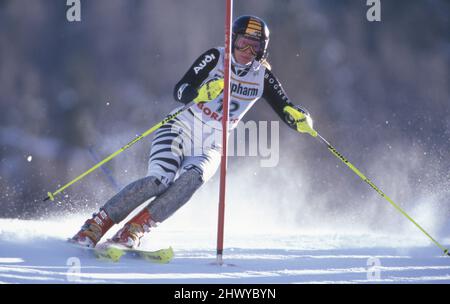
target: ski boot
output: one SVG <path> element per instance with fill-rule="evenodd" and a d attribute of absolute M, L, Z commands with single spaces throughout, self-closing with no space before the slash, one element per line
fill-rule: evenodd
<path fill-rule="evenodd" d="M 106 213 L 102 208 L 98 213 L 94 213 L 92 218 L 87 220 L 76 235 L 72 237 L 69 241 L 84 247 L 94 248 L 103 236 L 114 224 L 112 220 Z"/>
<path fill-rule="evenodd" d="M 113 244 L 117 244 L 125 247 L 131 249 L 136 249 L 140 244 L 140 240 L 146 232 L 149 232 L 151 227 L 156 227 L 156 222 L 152 219 L 150 214 L 147 208 L 145 208 L 141 211 L 121 228 L 113 237 L 109 242 Z"/>

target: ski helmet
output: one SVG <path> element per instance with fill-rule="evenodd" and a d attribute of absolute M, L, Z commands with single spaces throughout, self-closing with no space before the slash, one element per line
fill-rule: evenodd
<path fill-rule="evenodd" d="M 266 58 L 267 54 L 267 50 L 269 39 L 269 30 L 265 22 L 261 19 L 255 16 L 248 15 L 244 15 L 239 17 L 234 21 L 232 29 L 232 52 L 234 52 L 235 44 L 238 35 L 242 35 L 248 38 L 253 39 L 259 41 L 261 48 L 260 46 L 259 50 L 256 55 L 255 60 L 260 61 Z"/>

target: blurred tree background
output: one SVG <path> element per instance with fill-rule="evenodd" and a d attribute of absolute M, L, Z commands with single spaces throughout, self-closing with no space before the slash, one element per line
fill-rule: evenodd
<path fill-rule="evenodd" d="M 191 0 L 81 0 L 81 22 L 68 22 L 66 0 L 0 0 L 0 217 L 36 218 L 59 212 L 92 211 L 117 191 L 100 169 L 70 188 L 54 202 L 41 202 L 48 191 L 53 191 L 96 163 L 95 157 L 102 159 L 160 120 L 178 104 L 172 98 L 173 87 L 198 55 L 208 48 L 223 44 L 224 1 Z M 253 14 L 263 18 L 270 28 L 269 61 L 293 102 L 304 106 L 312 113 L 318 131 L 388 194 L 409 208 L 421 204 L 429 204 L 447 218 L 450 210 L 450 96 L 449 92 L 450 28 L 449 22 L 450 2 L 445 0 L 381 0 L 381 22 L 368 22 L 366 18 L 367 6 L 364 0 L 248 0 L 235 2 L 233 15 Z M 304 210 L 327 211 L 333 218 L 345 211 L 348 220 L 364 215 L 379 214 L 398 220 L 398 214 L 392 215 L 387 203 L 373 202 L 378 197 L 309 136 L 297 134 L 282 124 L 280 128 L 280 162 L 276 168 L 261 168 L 254 158 L 234 157 L 230 159 L 230 191 L 245 200 L 258 190 L 273 194 L 264 203 L 293 208 L 288 202 L 302 197 L 295 221 L 307 221 Z M 146 174 L 149 139 L 120 155 L 107 166 L 120 187 Z M 278 120 L 277 116 L 262 100 L 250 111 L 245 120 Z M 247 185 L 247 194 L 235 186 L 239 183 Z M 208 191 L 216 191 L 217 174 Z M 383 225 L 374 216 L 368 225 Z M 365 208 L 363 213 L 355 213 L 358 208 Z"/>

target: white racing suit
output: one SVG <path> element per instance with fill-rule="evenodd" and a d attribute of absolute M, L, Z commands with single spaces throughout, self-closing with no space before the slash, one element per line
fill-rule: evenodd
<path fill-rule="evenodd" d="M 150 198 L 157 196 L 147 207 L 155 221 L 162 222 L 187 202 L 198 188 L 212 177 L 219 167 L 220 161 L 222 141 L 222 93 L 215 99 L 208 102 L 195 104 L 161 127 L 155 133 L 150 153 L 147 177 L 130 184 L 105 204 L 104 209 L 115 223 L 119 222 L 138 206 Z M 234 129 L 247 111 L 262 97 L 266 100 L 279 116 L 286 122 L 283 109 L 287 105 L 292 105 L 277 79 L 266 66 L 254 61 L 250 67 L 240 67 L 233 63 L 230 84 L 229 130 Z M 192 101 L 183 97 L 188 85 L 198 90 L 205 82 L 215 78 L 223 78 L 224 70 L 224 49 L 220 47 L 208 50 L 199 57 L 180 81 L 175 87 L 174 94 L 175 100 L 186 103 Z"/>

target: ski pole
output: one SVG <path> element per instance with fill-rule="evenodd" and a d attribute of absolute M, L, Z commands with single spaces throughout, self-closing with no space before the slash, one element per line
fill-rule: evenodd
<path fill-rule="evenodd" d="M 105 166 L 101 166 L 100 168 L 116 191 L 120 191 L 121 189 L 121 187 L 114 178 L 112 172 Z M 95 163 L 96 162 L 100 162 L 100 159 L 93 147 L 88 147 L 90 148 L 88 150 Z"/>
<path fill-rule="evenodd" d="M 443 251 L 444 255 L 450 256 L 449 250 L 443 246 L 438 242 L 427 232 L 414 220 L 399 206 L 393 202 L 393 200 L 389 197 L 382 191 L 371 181 L 363 174 L 340 153 L 326 140 L 319 134 L 317 132 L 317 137 L 321 142 L 325 144 L 330 152 L 339 159 L 357 175 L 372 188 L 382 197 L 386 199 L 394 208 L 402 214 L 416 226 L 420 230 L 435 244 Z"/>
<path fill-rule="evenodd" d="M 49 200 L 53 201 L 55 196 L 56 195 L 94 171 L 95 170 L 109 161 L 124 151 L 129 148 L 137 142 L 144 138 L 168 122 L 176 117 L 194 104 L 194 102 L 190 102 L 182 108 L 172 114 L 167 116 L 166 118 L 135 138 L 131 141 L 118 150 L 111 154 L 107 157 L 68 183 L 58 189 L 54 192 L 48 192 L 47 195 L 48 195 L 43 201 Z"/>

